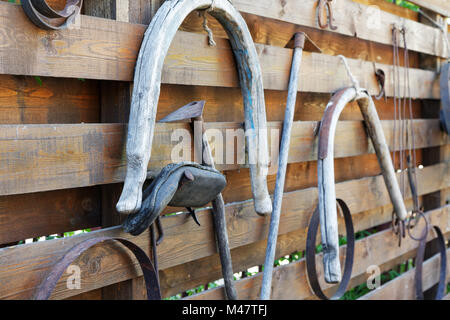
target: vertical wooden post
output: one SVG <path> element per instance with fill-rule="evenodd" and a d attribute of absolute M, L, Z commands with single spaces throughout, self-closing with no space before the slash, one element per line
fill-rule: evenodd
<path fill-rule="evenodd" d="M 149 24 L 152 17 L 156 12 L 163 0 L 85 0 L 84 5 L 84 12 L 89 15 L 133 23 Z M 128 82 L 112 81 L 100 81 L 100 88 L 101 121 L 105 123 L 128 123 L 132 89 L 132 83 Z M 146 293 L 143 277 L 140 277 L 102 288 L 102 299 L 113 300 L 141 300 L 146 299 Z M 122 184 L 111 184 L 102 186 L 102 227 L 108 227 L 121 224 L 125 218 L 117 213 L 115 206 L 120 196 L 122 188 Z"/>

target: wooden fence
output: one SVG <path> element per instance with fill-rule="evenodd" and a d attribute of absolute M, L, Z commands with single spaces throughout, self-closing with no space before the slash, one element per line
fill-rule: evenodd
<path fill-rule="evenodd" d="M 69 30 L 48 32 L 37 28 L 27 19 L 20 5 L 4 1 L 0 4 L 0 248 L 0 299 L 30 299 L 43 279 L 67 250 L 83 240 L 96 236 L 118 236 L 131 239 L 149 253 L 150 247 L 148 231 L 136 237 L 123 233 L 115 206 L 121 191 L 126 165 L 124 140 L 128 119 L 134 67 L 144 30 L 163 0 L 86 0 L 79 25 Z M 439 225 L 448 240 L 450 233 L 450 138 L 439 129 L 439 68 L 447 53 L 442 33 L 416 12 L 382 0 L 333 0 L 336 31 L 320 30 L 315 17 L 316 0 L 233 0 L 233 4 L 243 15 L 255 41 L 263 72 L 267 118 L 270 127 L 280 127 L 283 121 L 292 50 L 285 47 L 296 31 L 305 31 L 322 50 L 322 54 L 304 52 L 288 167 L 276 256 L 280 258 L 305 250 L 307 224 L 317 201 L 317 128 L 331 93 L 350 82 L 336 54 L 348 56 L 350 67 L 362 86 L 372 94 L 378 94 L 373 62 L 386 73 L 387 99 L 375 101 L 391 150 L 394 130 L 391 29 L 394 23 L 406 25 L 409 50 L 412 103 L 417 152 L 418 188 L 421 202 L 433 224 Z M 418 243 L 406 238 L 400 247 L 391 229 L 381 227 L 391 221 L 392 208 L 373 149 L 366 134 L 359 108 L 352 102 L 343 113 L 337 129 L 335 159 L 337 196 L 345 200 L 351 209 L 356 231 L 371 230 L 373 234 L 356 241 L 355 260 L 350 288 L 366 283 L 368 266 L 376 265 L 386 272 L 415 257 Z M 209 48 L 201 17 L 193 13 L 186 19 L 172 44 L 165 61 L 157 120 L 193 100 L 206 100 L 205 117 L 208 127 L 223 130 L 241 128 L 243 121 L 242 99 L 233 57 L 225 32 L 212 17 L 208 20 L 218 46 Z M 165 239 L 158 249 L 162 294 L 164 298 L 179 294 L 186 299 L 224 299 L 224 292 L 221 286 L 187 296 L 185 291 L 221 279 L 221 270 L 214 237 L 211 212 L 206 209 L 198 212 L 201 227 L 185 214 L 162 217 Z M 145 299 L 142 274 L 136 260 L 115 243 L 106 243 L 90 249 L 75 262 L 81 269 L 81 289 L 67 289 L 68 272 L 59 280 L 51 299 Z M 248 168 L 244 165 L 218 165 L 229 183 L 223 192 L 234 271 L 238 273 L 263 264 L 270 218 L 256 215 L 252 203 Z M 305 260 L 301 259 L 274 268 L 272 299 L 314 299 L 306 279 Z M 413 268 L 362 297 L 366 299 L 414 299 L 414 272 Z M 186 124 L 157 124 L 149 170 L 155 170 L 170 162 L 171 131 Z M 239 299 L 258 299 L 262 276 L 260 272 L 240 279 L 236 282 Z M 414 1 L 430 16 L 442 23 L 449 14 L 448 0 Z M 438 257 L 430 250 L 424 269 L 424 289 L 432 289 L 437 282 Z M 96 231 L 56 239 L 23 244 L 25 240 L 88 228 Z M 275 187 L 275 174 L 268 177 L 270 193 Z M 407 208 L 413 207 L 409 192 L 406 196 Z M 167 208 L 164 213 L 178 212 L 180 208 Z M 47 1 L 57 7 L 66 1 Z M 374 9 L 378 20 L 371 24 Z M 329 292 L 333 286 L 322 284 Z"/>

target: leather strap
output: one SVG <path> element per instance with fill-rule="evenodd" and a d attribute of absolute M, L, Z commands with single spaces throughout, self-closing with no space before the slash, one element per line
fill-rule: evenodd
<path fill-rule="evenodd" d="M 76 245 L 68 251 L 60 261 L 56 263 L 46 279 L 42 283 L 38 289 L 34 297 L 34 300 L 47 300 L 53 291 L 59 279 L 70 264 L 84 252 L 91 247 L 104 241 L 114 240 L 119 242 L 129 249 L 137 259 L 143 272 L 143 274 L 146 286 L 148 300 L 161 300 L 161 296 L 158 278 L 152 263 L 146 253 L 139 247 L 130 241 L 122 238 L 100 237 L 89 239 Z"/>
<path fill-rule="evenodd" d="M 348 285 L 351 278 L 354 256 L 355 238 L 353 225 L 350 210 L 344 201 L 340 199 L 336 200 L 342 210 L 344 218 L 346 230 L 347 242 L 345 265 L 342 279 L 337 290 L 333 296 L 329 298 L 325 295 L 320 286 L 316 269 L 315 256 L 316 238 L 320 220 L 318 205 L 316 208 L 311 218 L 307 233 L 306 252 L 306 262 L 308 281 L 311 288 L 317 297 L 323 300 L 337 300 L 341 298 L 346 291 Z"/>
<path fill-rule="evenodd" d="M 447 134 L 450 134 L 450 85 L 449 87 L 450 79 L 450 62 L 448 62 L 443 65 L 441 69 L 440 82 L 440 86 L 441 100 L 442 108 L 440 112 L 440 117 L 443 128 Z"/>
<path fill-rule="evenodd" d="M 23 10 L 30 20 L 37 26 L 42 29 L 49 30 L 58 30 L 67 28 L 70 24 L 74 22 L 75 18 L 80 12 L 84 0 L 67 0 L 65 8 L 61 11 L 57 11 L 53 9 L 49 6 L 45 0 L 22 0 L 21 2 Z M 65 19 L 63 23 L 59 25 L 55 25 L 53 19 L 61 19 L 61 18 Z"/>
<path fill-rule="evenodd" d="M 436 293 L 435 300 L 440 300 L 444 297 L 445 293 L 446 283 L 446 271 L 447 265 L 446 252 L 446 248 L 445 239 L 441 230 L 438 226 L 433 226 L 434 230 L 435 230 L 437 235 L 440 258 L 440 267 L 438 288 Z M 429 228 L 425 227 L 422 233 L 422 239 L 419 243 L 415 263 L 416 263 L 415 282 L 416 300 L 424 300 L 422 281 L 423 266 L 426 244 L 427 235 Z"/>

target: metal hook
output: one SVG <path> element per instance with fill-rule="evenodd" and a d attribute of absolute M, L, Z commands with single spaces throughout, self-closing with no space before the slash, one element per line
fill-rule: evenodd
<path fill-rule="evenodd" d="M 337 28 L 338 27 L 333 25 L 333 17 L 332 0 L 319 0 L 318 9 L 318 23 L 320 27 L 320 28 L 325 29 L 329 27 L 332 30 L 336 30 Z M 323 15 L 321 14 L 325 11 L 327 18 L 327 20 L 325 24 L 322 20 Z"/>

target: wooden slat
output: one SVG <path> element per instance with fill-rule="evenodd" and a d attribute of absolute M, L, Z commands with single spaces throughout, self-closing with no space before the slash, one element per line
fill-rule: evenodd
<path fill-rule="evenodd" d="M 63 82 L 59 79 L 42 77 L 38 80 L 33 77 L 20 76 L 0 75 L 0 124 L 9 124 L 68 123 L 86 123 L 99 122 L 99 98 L 97 88 L 97 82 L 92 80 L 65 79 Z"/>
<path fill-rule="evenodd" d="M 305 32 L 308 36 L 322 51 L 322 53 L 329 55 L 336 55 L 341 54 L 349 58 L 366 60 L 384 64 L 392 64 L 393 60 L 393 46 L 364 40 L 358 38 L 330 32 L 323 32 L 322 30 L 290 23 L 283 21 L 242 12 L 242 15 L 246 21 L 254 42 L 262 44 L 280 47 L 286 47 L 293 35 L 297 32 Z M 203 26 L 203 18 L 193 11 L 184 21 L 180 28 L 180 30 L 205 34 Z M 228 36 L 218 21 L 214 19 L 208 19 L 208 25 L 215 37 L 224 38 L 228 38 Z M 418 67 L 418 53 L 413 51 L 409 51 L 409 59 L 410 67 Z M 400 65 L 404 65 L 403 60 L 403 49 L 400 49 Z M 396 8 L 403 9 L 409 12 L 414 12 L 398 6 L 392 6 Z"/>
<path fill-rule="evenodd" d="M 0 73 L 62 77 L 88 78 L 131 81 L 135 62 L 144 30 L 144 26 L 85 16 L 81 17 L 81 29 L 68 30 L 52 33 L 54 39 L 47 33 L 37 29 L 27 20 L 19 7 L 12 4 L 0 2 L 0 16 L 3 22 L 0 26 L 2 33 L 9 36 L 3 38 L 5 43 L 0 50 L 2 61 L 0 65 Z M 212 48 L 208 46 L 204 36 L 180 31 L 176 35 L 165 61 L 162 79 L 163 83 L 233 87 L 239 86 L 232 53 L 227 39 L 216 39 L 217 47 Z M 332 92 L 350 82 L 339 58 L 320 54 L 305 54 L 299 85 L 300 91 L 319 92 Z M 262 45 L 257 45 L 262 67 L 265 89 L 286 90 L 291 60 L 292 50 Z M 435 80 L 435 72 L 411 69 L 411 91 L 414 98 L 439 98 L 438 84 Z M 378 93 L 378 86 L 374 75 L 372 63 L 355 60 L 349 60 L 350 67 L 360 82 L 372 94 Z M 385 72 L 387 81 L 387 94 L 392 96 L 391 66 L 379 64 Z"/>
<path fill-rule="evenodd" d="M 333 32 L 390 45 L 392 44 L 391 31 L 393 23 L 400 25 L 405 24 L 406 29 L 408 30 L 407 39 L 409 49 L 429 54 L 446 57 L 442 35 L 440 31 L 411 20 L 402 18 L 390 13 L 383 11 L 379 11 L 379 20 L 374 20 L 373 11 L 368 6 L 348 0 L 344 0 L 333 3 L 334 19 L 338 29 Z M 317 4 L 317 0 L 305 0 L 301 1 L 293 0 L 262 0 L 258 1 L 244 0 L 236 0 L 232 2 L 239 11 L 240 11 L 310 27 L 319 28 L 315 9 Z"/>
<path fill-rule="evenodd" d="M 182 106 L 192 101 L 205 100 L 206 102 L 204 113 L 204 119 L 208 122 L 244 122 L 244 111 L 242 105 L 242 94 L 240 88 L 211 87 L 201 86 L 189 86 L 165 84 L 161 86 L 161 92 L 158 106 L 157 119 L 161 119 Z M 298 96 L 295 109 L 294 120 L 313 121 L 320 121 L 326 106 L 330 99 L 330 93 L 322 93 L 300 92 Z M 266 113 L 268 121 L 283 121 L 287 96 L 287 91 L 269 90 L 265 90 Z M 385 103 L 384 99 L 374 101 L 379 116 L 381 120 L 394 120 L 394 102 L 392 98 L 388 98 Z M 340 120 L 363 120 L 362 115 L 356 102 L 352 102 L 347 105 L 340 116 Z M 433 116 L 423 116 L 421 100 L 412 100 L 413 118 L 439 118 L 438 114 Z M 439 113 L 439 105 L 437 109 Z"/>
<path fill-rule="evenodd" d="M 126 128 L 123 124 L 81 124 L 79 125 L 42 125 L 12 126 L 6 125 L 0 127 L 0 162 L 2 166 L 0 173 L 0 194 L 5 195 L 96 185 L 123 181 L 125 165 L 124 143 L 123 139 Z M 335 158 L 346 157 L 374 152 L 365 132 L 362 121 L 340 121 L 337 130 L 335 144 Z M 318 122 L 296 122 L 293 126 L 289 163 L 315 160 L 317 156 L 317 138 L 315 134 Z M 149 166 L 153 171 L 171 162 L 171 150 L 179 141 L 171 142 L 171 136 L 174 129 L 181 128 L 189 130 L 188 124 L 158 124 L 154 139 L 152 157 Z M 441 145 L 448 143 L 448 137 L 440 131 L 438 120 L 415 120 L 415 142 L 417 148 Z M 208 123 L 207 128 L 230 129 L 242 128 L 242 124 L 232 123 Z M 393 121 L 383 121 L 387 142 L 392 141 Z M 219 170 L 237 169 L 244 166 L 237 164 L 221 164 L 217 161 Z M 269 128 L 280 128 L 281 122 L 269 123 Z M 270 171 L 276 173 L 274 165 Z M 353 142 L 349 143 L 351 137 Z"/>
<path fill-rule="evenodd" d="M 164 297 L 168 297 L 213 281 L 222 278 L 219 258 L 218 253 L 214 255 L 168 268 L 160 271 L 160 281 L 162 293 Z M 233 265 L 233 270 L 237 272 L 248 269 L 255 266 L 264 264 L 265 254 L 267 242 L 263 240 L 243 246 L 238 247 L 231 250 Z M 355 232 L 361 231 L 391 221 L 392 215 L 392 204 L 352 215 Z M 277 241 L 276 259 L 305 249 L 307 229 L 300 229 L 295 231 L 279 235 Z M 412 201 L 407 199 L 406 203 L 408 210 L 412 209 Z M 343 221 L 340 221 L 341 232 L 344 234 Z"/>
<path fill-rule="evenodd" d="M 446 17 L 450 17 L 450 1 L 448 0 L 411 0 L 409 1 L 423 8 L 428 9 L 435 12 L 440 14 Z"/>
<path fill-rule="evenodd" d="M 418 21 L 418 12 L 412 10 L 399 5 L 397 5 L 394 3 L 389 2 L 386 0 L 354 0 L 352 1 L 356 2 L 369 6 L 376 6 L 382 10 L 390 13 L 397 16 L 416 21 Z"/>
<path fill-rule="evenodd" d="M 352 278 L 362 274 L 366 274 L 367 268 L 372 265 L 380 265 L 386 262 L 417 248 L 418 242 L 408 238 L 403 241 L 401 247 L 397 247 L 397 238 L 391 230 L 385 230 L 356 242 L 354 263 L 352 271 Z M 284 299 L 303 299 L 312 297 L 310 289 L 307 282 L 305 260 L 303 260 L 286 265 L 274 268 L 272 291 L 271 299 L 277 300 Z M 259 295 L 262 272 L 251 277 L 240 280 L 236 282 L 236 288 L 240 299 L 258 299 Z M 428 213 L 430 220 L 434 224 L 438 225 L 446 232 L 450 231 L 450 226 L 448 222 L 448 215 L 450 212 L 450 207 L 448 206 L 443 208 L 437 209 Z M 189 299 L 206 300 L 223 299 L 223 290 L 219 287 L 187 298 Z M 320 281 L 323 288 L 329 288 L 334 285 L 325 284 L 323 280 L 322 259 L 322 254 L 316 256 L 317 273 Z M 345 255 L 345 250 L 340 250 L 341 258 Z"/>
<path fill-rule="evenodd" d="M 359 300 L 416 300 L 415 291 L 415 276 L 416 268 L 413 268 L 396 278 L 362 296 Z M 423 267 L 422 280 L 423 290 L 426 291 L 439 281 L 440 259 L 440 255 L 438 254 L 429 259 L 424 262 Z M 447 279 L 450 280 L 450 265 L 447 263 Z M 450 260 L 450 249 L 447 249 L 447 260 Z"/>
<path fill-rule="evenodd" d="M 36 237 L 95 227 L 99 226 L 101 222 L 100 205 L 100 190 L 96 187 L 63 190 L 7 196 L 0 197 L 0 244 L 8 243 Z"/>
<path fill-rule="evenodd" d="M 118 236 L 130 239 L 149 253 L 149 236 L 148 231 L 136 237 L 122 233 L 120 226 L 63 239 L 59 239 L 0 249 L 0 298 L 29 298 L 50 269 L 69 248 L 83 240 L 97 236 Z M 188 215 L 181 215 L 162 218 L 166 239 L 158 248 L 160 268 L 165 269 L 170 267 L 216 254 L 216 247 L 210 210 L 198 211 L 201 226 L 197 226 Z M 90 250 L 76 262 L 82 270 L 82 290 L 67 290 L 64 277 L 59 283 L 53 298 L 64 298 L 111 284 L 137 277 L 141 274 L 137 263 L 114 244 L 107 244 Z M 264 240 L 268 231 L 269 218 L 256 215 L 251 201 L 227 204 L 227 223 L 231 249 L 237 247 Z M 337 197 L 345 199 L 353 214 L 388 204 L 389 198 L 381 176 L 366 178 L 336 184 Z M 310 215 L 317 201 L 317 191 L 315 187 L 285 194 L 279 234 L 284 234 L 298 230 L 304 230 L 307 226 Z M 450 168 L 448 162 L 418 171 L 419 189 L 420 194 L 431 192 L 437 189 L 445 188 L 449 182 L 440 178 L 447 175 Z"/>

